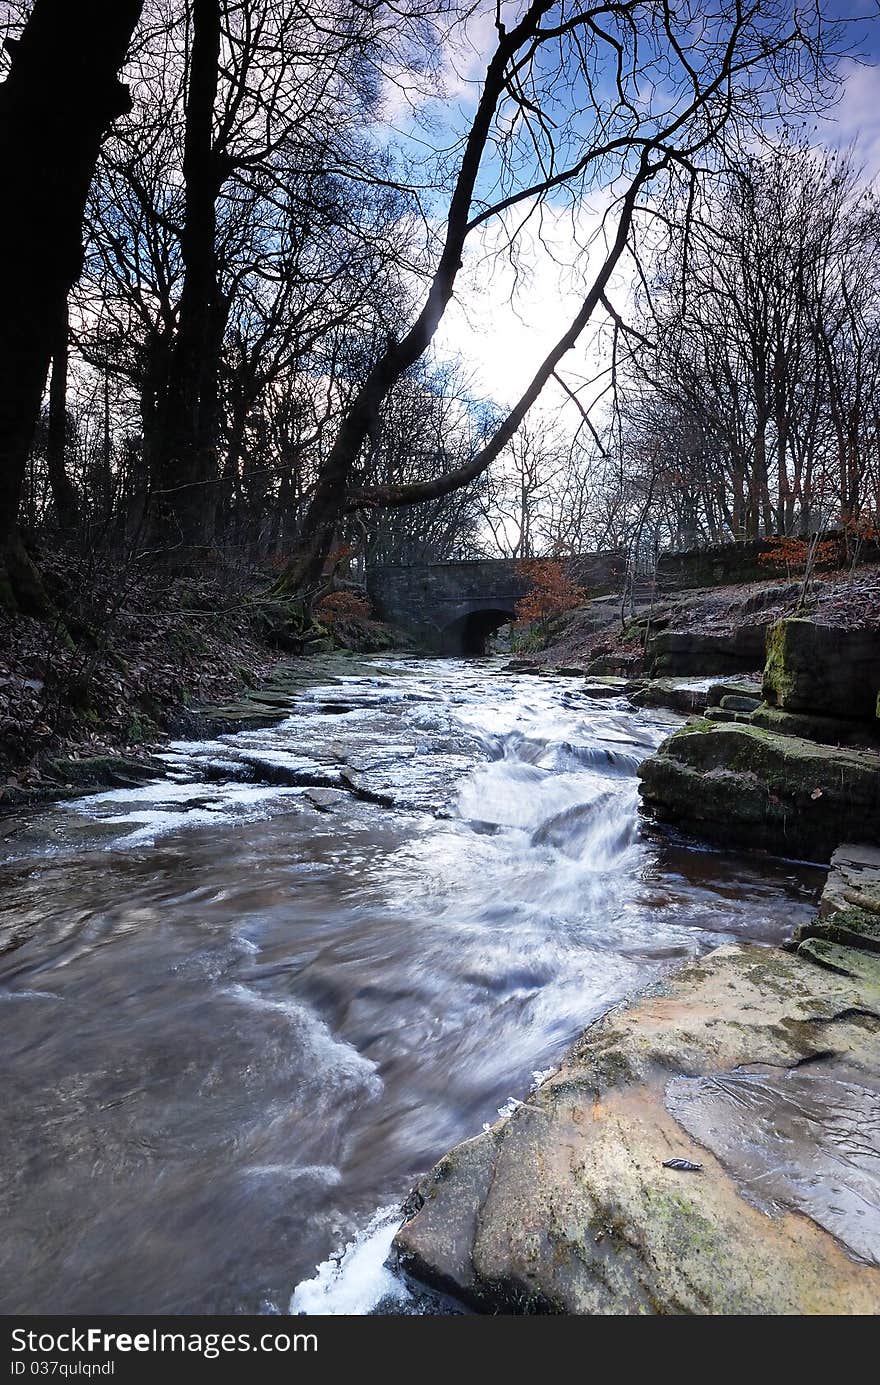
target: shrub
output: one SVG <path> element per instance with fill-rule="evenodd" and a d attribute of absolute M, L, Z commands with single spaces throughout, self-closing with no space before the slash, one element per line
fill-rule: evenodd
<path fill-rule="evenodd" d="M 342 622 L 352 620 L 369 620 L 372 615 L 372 607 L 367 597 L 355 591 L 341 590 L 328 593 L 316 605 L 315 614 L 320 623 L 329 627 Z"/>
<path fill-rule="evenodd" d="M 569 577 L 562 563 L 553 559 L 527 560 L 518 563 L 517 570 L 530 583 L 527 592 L 516 604 L 516 624 L 521 625 L 537 623 L 545 640 L 548 636 L 551 622 L 566 612 L 582 604 L 586 598 L 586 592 Z"/>

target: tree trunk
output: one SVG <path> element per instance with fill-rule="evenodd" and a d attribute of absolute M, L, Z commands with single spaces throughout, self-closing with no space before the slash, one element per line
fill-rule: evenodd
<path fill-rule="evenodd" d="M 46 451 L 48 478 L 58 525 L 64 532 L 75 529 L 78 517 L 78 498 L 76 489 L 67 474 L 65 464 L 67 437 L 67 391 L 69 331 L 67 304 L 66 301 L 56 329 L 52 360 L 49 400 L 48 429 Z"/>
<path fill-rule="evenodd" d="M 221 36 L 221 8 L 219 0 L 192 0 L 192 41 L 190 45 L 183 167 L 185 183 L 185 219 L 180 244 L 185 270 L 162 422 L 154 495 L 156 503 L 153 520 L 154 541 L 184 557 L 213 539 L 217 498 L 218 373 L 225 314 L 219 291 L 216 249 L 216 202 L 223 178 L 214 144 L 214 112 L 218 89 Z"/>
<path fill-rule="evenodd" d="M 82 226 L 85 203 L 103 137 L 113 120 L 130 109 L 127 89 L 116 79 L 142 8 L 142 0 L 36 0 L 20 40 L 7 42 L 12 67 L 0 88 L 0 146 L 4 207 L 0 223 L 0 601 L 30 609 L 45 606 L 41 585 L 18 534 L 18 514 L 28 455 L 38 418 L 57 327 L 66 299 L 82 268 Z"/>

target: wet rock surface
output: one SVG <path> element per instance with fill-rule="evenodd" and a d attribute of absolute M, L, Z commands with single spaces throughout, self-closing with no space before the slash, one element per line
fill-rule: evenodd
<path fill-rule="evenodd" d="M 832 972 L 802 957 L 750 946 L 726 946 L 677 973 L 630 1006 L 596 1021 L 570 1051 L 559 1069 L 493 1127 L 452 1150 L 416 1188 L 395 1245 L 406 1272 L 485 1311 L 597 1314 L 871 1314 L 880 1311 L 880 1130 L 877 1076 L 880 1053 L 880 977 Z"/>

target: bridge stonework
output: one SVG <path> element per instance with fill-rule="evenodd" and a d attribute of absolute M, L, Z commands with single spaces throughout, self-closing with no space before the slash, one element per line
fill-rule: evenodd
<path fill-rule="evenodd" d="M 492 559 L 407 566 L 378 566 L 368 574 L 367 588 L 378 616 L 408 632 L 421 642 L 441 651 L 455 653 L 482 653 L 487 636 L 514 618 L 516 602 L 525 595 L 529 585 L 518 562 L 512 560 Z M 619 589 L 624 569 L 624 558 L 618 553 L 599 553 L 561 560 L 568 574 L 593 597 Z"/>

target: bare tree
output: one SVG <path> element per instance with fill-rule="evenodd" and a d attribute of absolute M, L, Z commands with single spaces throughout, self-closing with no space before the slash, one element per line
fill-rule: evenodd
<path fill-rule="evenodd" d="M 746 10 L 725 0 L 708 23 L 694 3 L 671 9 L 633 0 L 616 6 L 559 7 L 550 0 L 534 0 L 509 30 L 497 14 L 497 39 L 452 183 L 439 258 L 421 311 L 403 336 L 389 342 L 351 404 L 330 451 L 302 529 L 298 553 L 277 586 L 306 594 L 317 586 L 341 516 L 349 506 L 412 504 L 435 498 L 478 477 L 502 451 L 561 362 L 600 309 L 607 311 L 611 277 L 631 243 L 645 193 L 677 180 L 691 181 L 713 157 L 736 121 L 758 119 L 772 87 L 784 97 L 802 96 L 805 78 L 814 92 L 825 77 L 826 32 L 821 14 L 792 16 L 787 5 L 761 2 Z M 612 197 L 602 252 L 594 245 L 581 307 L 492 437 L 466 465 L 428 483 L 359 490 L 354 483 L 359 456 L 383 398 L 428 347 L 452 297 L 468 239 L 491 219 L 533 214 L 553 196 L 584 197 L 600 188 Z"/>
<path fill-rule="evenodd" d="M 83 211 L 100 144 L 112 122 L 128 109 L 128 93 L 117 77 L 142 7 L 142 0 L 84 0 L 74 7 L 64 0 L 35 0 L 20 37 L 5 39 L 8 70 L 0 88 L 0 166 L 3 170 L 5 210 L 0 222 L 0 599 L 9 604 L 40 608 L 44 603 L 41 587 L 17 529 L 21 489 L 53 350 L 68 294 L 81 271 Z"/>

